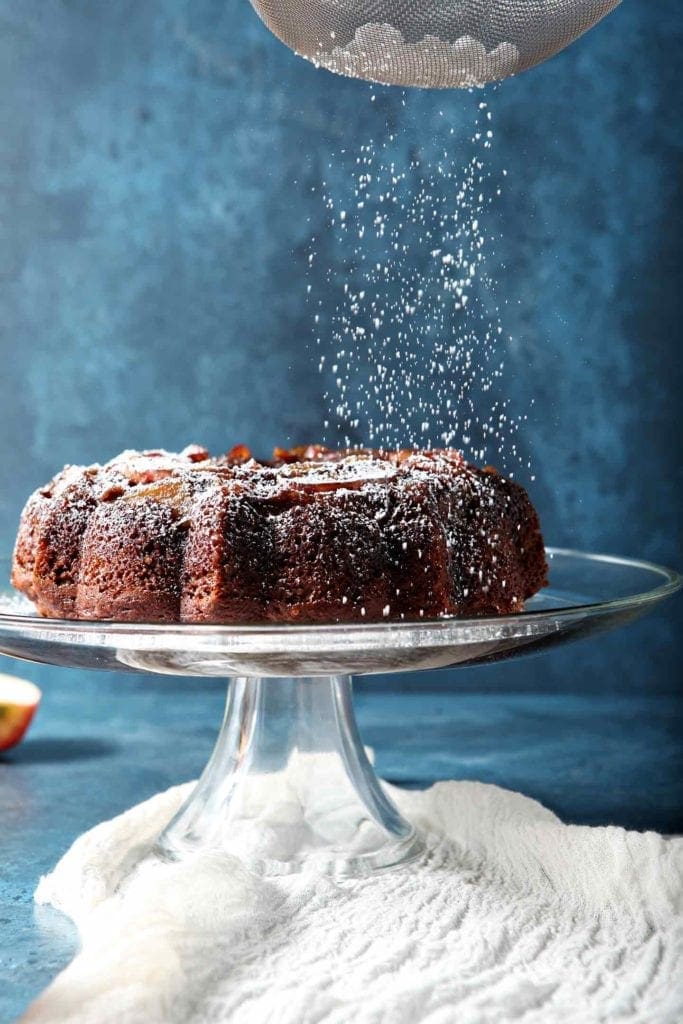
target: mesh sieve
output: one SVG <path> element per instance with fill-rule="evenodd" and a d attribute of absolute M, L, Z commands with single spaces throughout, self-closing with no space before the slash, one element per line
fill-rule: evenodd
<path fill-rule="evenodd" d="M 480 85 L 506 78 L 542 62 L 571 43 L 613 9 L 621 0 L 422 0 L 250 0 L 270 30 L 298 54 L 334 72 L 387 84 L 442 88 Z"/>

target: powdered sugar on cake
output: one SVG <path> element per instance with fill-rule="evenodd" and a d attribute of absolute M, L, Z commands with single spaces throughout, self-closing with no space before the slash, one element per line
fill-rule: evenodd
<path fill-rule="evenodd" d="M 31 497 L 23 513 L 15 553 L 12 582 L 47 616 L 69 618 L 204 622 L 325 622 L 403 619 L 459 614 L 496 614 L 514 611 L 545 582 L 545 556 L 537 516 L 523 488 L 488 469 L 477 469 L 452 448 L 433 451 L 331 451 L 319 446 L 291 450 L 277 449 L 273 460 L 259 461 L 242 445 L 217 458 L 194 445 L 178 454 L 161 451 L 123 453 L 102 466 L 69 467 Z"/>

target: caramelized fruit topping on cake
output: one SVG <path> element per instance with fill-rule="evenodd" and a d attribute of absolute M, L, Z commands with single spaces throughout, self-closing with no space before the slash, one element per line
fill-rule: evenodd
<path fill-rule="evenodd" d="M 545 585 L 547 567 L 538 517 L 523 487 L 487 467 L 479 470 L 453 449 L 421 451 L 330 450 L 319 445 L 275 450 L 272 461 L 258 461 L 242 444 L 216 459 L 198 445 L 179 453 L 126 451 L 103 466 L 68 467 L 30 497 L 21 518 L 11 578 L 45 616 L 101 620 L 212 623 L 303 623 L 418 619 L 450 615 L 503 614 L 522 610 L 524 601 Z"/>

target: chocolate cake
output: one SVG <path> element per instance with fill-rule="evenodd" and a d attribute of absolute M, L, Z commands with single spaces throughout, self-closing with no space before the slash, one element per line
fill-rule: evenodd
<path fill-rule="evenodd" d="M 523 488 L 490 468 L 478 469 L 452 449 L 425 451 L 331 451 L 320 446 L 275 451 L 272 461 L 257 461 L 243 445 L 218 458 L 193 445 L 180 453 L 127 451 L 103 466 L 68 467 L 30 497 L 22 516 L 13 560 L 12 583 L 33 601 L 41 615 L 73 619 L 206 623 L 311 623 L 416 619 L 449 615 L 467 616 L 516 612 L 546 581 L 546 562 L 537 514 Z"/>

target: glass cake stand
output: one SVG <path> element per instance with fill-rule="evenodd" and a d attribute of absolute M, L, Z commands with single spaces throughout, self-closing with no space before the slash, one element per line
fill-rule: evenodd
<path fill-rule="evenodd" d="M 155 855 L 175 860 L 209 848 L 233 853 L 262 874 L 281 874 L 310 869 L 338 876 L 360 875 L 408 862 L 422 852 L 422 839 L 413 826 L 403 819 L 377 778 L 361 742 L 352 706 L 351 676 L 471 665 L 526 654 L 606 630 L 637 618 L 680 587 L 680 575 L 647 562 L 549 548 L 551 585 L 527 603 L 524 613 L 498 617 L 341 625 L 233 626 L 146 624 L 52 620 L 38 617 L 28 600 L 0 591 L 0 652 L 17 658 L 58 665 L 176 675 L 229 677 L 227 707 L 215 749 L 192 794 L 159 838 Z"/>

